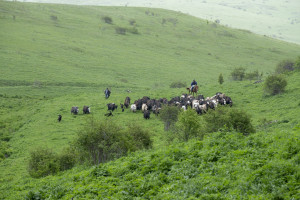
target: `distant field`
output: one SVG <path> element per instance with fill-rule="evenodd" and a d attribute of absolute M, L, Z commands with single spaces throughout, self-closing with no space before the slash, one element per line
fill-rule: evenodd
<path fill-rule="evenodd" d="M 205 19 L 212 21 L 219 20 L 222 25 L 226 25 L 230 27 L 248 30 L 258 34 L 265 35 L 282 40 L 300 44 L 300 2 L 297 0 L 254 0 L 250 1 L 238 0 L 233 1 L 227 0 L 209 0 L 205 1 L 193 0 L 184 1 L 180 0 L 118 0 L 111 1 L 99 0 L 24 0 L 24 2 L 58 3 L 68 4 L 87 5 L 116 6 L 124 6 L 162 8 L 183 12 L 203 19 Z"/>
<path fill-rule="evenodd" d="M 6 151 L 10 154 L 0 159 L 0 199 L 22 199 L 33 192 L 57 193 L 56 198 L 70 199 L 76 195 L 78 199 L 96 198 L 95 187 L 109 188 L 108 195 L 124 191 L 116 188 L 110 177 L 101 179 L 111 185 L 104 185 L 89 174 L 93 168 L 81 172 L 83 166 L 78 166 L 72 171 L 63 172 L 56 176 L 38 179 L 31 178 L 27 170 L 30 151 L 38 147 L 48 147 L 59 153 L 68 146 L 86 123 L 92 119 L 103 121 L 110 120 L 125 127 L 128 123 L 136 123 L 150 131 L 153 142 L 153 150 L 145 151 L 139 155 L 141 159 L 135 157 L 130 159 L 136 160 L 137 165 L 145 165 L 139 161 L 156 158 L 152 170 L 162 159 L 155 155 L 169 148 L 173 151 L 166 139 L 163 123 L 153 114 L 147 122 L 140 111 L 133 113 L 127 109 L 123 112 L 116 110 L 112 118 L 105 118 L 108 103 L 123 103 L 127 95 L 134 101 L 145 96 L 152 98 L 171 98 L 187 92 L 185 87 L 179 88 L 170 88 L 171 83 L 179 81 L 188 86 L 193 78 L 199 82 L 200 91 L 205 97 L 212 96 L 217 92 L 222 92 L 234 99 L 234 108 L 243 110 L 251 115 L 253 124 L 259 133 L 249 137 L 250 150 L 245 141 L 244 150 L 232 149 L 244 142 L 240 136 L 229 132 L 223 143 L 229 145 L 228 155 L 237 155 L 230 158 L 223 156 L 223 163 L 202 163 L 195 170 L 208 172 L 203 178 L 214 184 L 215 175 L 212 166 L 222 172 L 222 181 L 229 185 L 210 185 L 207 191 L 233 192 L 244 197 L 248 179 L 252 177 L 252 168 L 249 168 L 247 177 L 240 181 L 239 176 L 245 174 L 243 170 L 253 160 L 243 158 L 244 154 L 254 155 L 256 170 L 278 169 L 273 165 L 277 160 L 270 162 L 282 140 L 288 146 L 290 141 L 297 141 L 296 131 L 295 127 L 300 123 L 300 90 L 299 86 L 300 74 L 296 72 L 284 76 L 288 81 L 287 92 L 276 96 L 268 96 L 263 94 L 263 83 L 253 85 L 253 81 L 231 81 L 230 74 L 235 67 L 244 67 L 249 73 L 257 70 L 263 74 L 263 80 L 272 73 L 279 62 L 286 59 L 295 60 L 299 55 L 300 49 L 299 45 L 251 33 L 250 31 L 234 29 L 178 12 L 167 10 L 150 8 L 83 6 L 10 2 L 0 1 L 0 128 L 1 134 L 10 137 L 3 139 L 2 144 L 7 145 Z M 180 167 L 191 166 L 187 159 L 187 166 L 176 161 L 179 172 L 173 174 L 174 182 L 170 181 L 161 192 L 159 185 L 154 186 L 153 193 L 146 187 L 138 195 L 150 191 L 148 195 L 156 195 L 160 189 L 162 197 L 168 189 L 176 191 L 172 195 L 176 196 L 177 188 L 185 187 L 182 191 L 190 191 Z M 126 157 L 115 162 L 120 164 L 115 166 L 113 162 L 107 164 L 111 171 L 116 171 L 115 181 L 135 167 L 130 167 Z M 268 199 L 268 191 L 261 189 L 258 181 L 257 188 L 251 189 L 256 198 Z M 139 170 L 126 178 L 137 185 L 144 179 Z M 223 144 L 211 143 L 209 137 L 204 143 L 211 154 L 201 153 L 214 156 L 210 144 L 220 152 Z M 115 199 L 121 198 L 132 186 L 122 182 L 119 186 L 125 190 L 124 194 L 116 194 Z M 81 109 L 84 105 L 90 105 L 92 114 L 83 116 Z M 107 86 L 113 91 L 110 99 L 105 99 L 103 92 Z M 76 116 L 70 114 L 71 106 L 79 106 L 80 114 Z M 297 169 L 295 157 L 295 160 L 287 160 L 292 169 Z M 166 160 L 160 165 L 163 171 L 165 164 L 169 168 L 173 162 Z M 218 79 L 221 72 L 224 77 L 224 84 L 219 86 Z M 235 174 L 230 181 L 228 177 L 227 166 L 232 166 L 230 174 Z M 240 159 L 245 159 L 245 166 L 236 165 Z M 112 23 L 107 23 L 103 20 L 106 16 L 112 19 Z M 61 123 L 57 122 L 58 113 L 63 115 Z M 184 155 L 189 153 L 189 147 L 184 147 Z M 280 160 L 281 165 L 285 169 L 286 160 Z M 234 137 L 234 146 L 227 142 Z M 150 175 L 153 180 L 157 180 L 157 174 Z M 160 174 L 161 180 L 167 180 L 164 174 Z M 242 181 L 244 188 L 237 187 Z M 295 193 L 296 183 L 291 190 Z M 256 149 L 256 142 L 261 149 Z M 119 165 L 123 172 L 118 172 Z M 288 177 L 294 180 L 298 177 Z M 266 157 L 265 150 L 269 150 Z M 273 145 L 270 141 L 276 140 Z M 262 162 L 261 155 L 265 156 Z"/>

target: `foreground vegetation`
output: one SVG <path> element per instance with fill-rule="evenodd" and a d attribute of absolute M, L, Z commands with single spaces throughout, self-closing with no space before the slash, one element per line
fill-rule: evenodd
<path fill-rule="evenodd" d="M 299 163 L 300 75 L 298 70 L 281 75 L 288 81 L 284 91 L 276 95 L 265 94 L 263 82 L 254 83 L 253 79 L 237 81 L 231 81 L 231 73 L 235 68 L 242 67 L 249 72 L 260 71 L 262 82 L 273 73 L 278 63 L 284 60 L 295 60 L 300 52 L 300 46 L 252 34 L 246 31 L 229 29 L 212 22 L 207 22 L 179 13 L 159 9 L 54 5 L 7 2 L 0 1 L 1 12 L 0 17 L 1 29 L 0 36 L 0 63 L 1 67 L 0 84 L 1 113 L 0 118 L 1 137 L 0 172 L 0 199 L 35 199 L 108 198 L 191 199 L 195 198 L 228 199 L 299 199 Z M 184 85 L 188 86 L 194 77 L 198 82 L 201 92 L 205 97 L 212 96 L 217 92 L 222 92 L 230 96 L 234 103 L 232 108 L 250 116 L 252 127 L 257 133 L 243 134 L 229 127 L 208 130 L 213 127 L 204 125 L 215 120 L 196 115 L 193 119 L 199 124 L 199 129 L 190 136 L 184 135 L 190 129 L 183 129 L 184 120 L 179 120 L 177 129 L 166 131 L 164 122 L 152 114 L 150 120 L 144 120 L 140 112 L 132 113 L 127 109 L 123 112 L 118 109 L 110 119 L 105 117 L 107 103 L 123 103 L 126 96 L 130 96 L 133 101 L 144 96 L 155 98 L 170 98 L 186 93 Z M 113 161 L 91 167 L 90 162 L 74 162 L 60 155 L 68 155 L 67 147 L 80 147 L 79 143 L 73 143 L 79 135 L 85 133 L 87 124 L 93 122 L 118 124 L 122 128 L 115 132 L 116 137 L 125 132 L 129 142 L 124 147 L 125 156 Z M 48 177 L 40 178 L 30 171 L 31 152 L 44 152 L 38 149 L 44 149 L 55 169 Z M 139 146 L 134 142 L 131 129 L 132 124 L 138 125 L 139 130 L 146 130 L 150 142 Z M 92 113 L 88 115 L 70 115 L 70 107 L 89 105 Z M 103 91 L 107 86 L 113 91 L 110 99 L 105 99 Z M 225 81 L 221 84 L 217 83 L 221 72 Z M 62 114 L 62 122 L 57 122 L 57 114 Z M 118 158 L 121 154 L 113 154 L 112 159 Z M 111 19 L 110 23 L 105 22 L 106 17 Z"/>

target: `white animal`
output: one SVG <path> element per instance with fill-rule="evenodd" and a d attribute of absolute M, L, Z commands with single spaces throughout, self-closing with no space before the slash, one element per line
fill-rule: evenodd
<path fill-rule="evenodd" d="M 136 112 L 136 105 L 134 104 L 131 105 L 131 110 L 132 112 Z"/>

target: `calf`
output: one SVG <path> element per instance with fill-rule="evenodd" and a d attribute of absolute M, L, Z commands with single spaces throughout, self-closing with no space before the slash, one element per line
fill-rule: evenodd
<path fill-rule="evenodd" d="M 117 110 L 117 107 L 119 106 L 115 105 L 115 103 L 109 103 L 108 105 L 107 103 L 108 110 L 114 111 L 116 108 Z"/>
<path fill-rule="evenodd" d="M 125 99 L 124 104 L 125 107 L 128 108 L 130 104 L 130 97 L 127 96 Z"/>
<path fill-rule="evenodd" d="M 59 123 L 62 119 L 62 115 L 59 114 L 58 117 L 58 121 Z"/>
<path fill-rule="evenodd" d="M 90 114 L 90 107 L 88 106 L 84 106 L 83 109 L 83 113 L 86 114 Z"/>
<path fill-rule="evenodd" d="M 148 110 L 147 109 L 144 113 L 144 118 L 146 119 L 150 119 L 150 111 Z"/>
<path fill-rule="evenodd" d="M 79 111 L 78 107 L 72 107 L 71 110 L 71 114 L 73 114 L 77 115 L 79 112 Z"/>
<path fill-rule="evenodd" d="M 131 109 L 132 112 L 136 112 L 137 109 L 135 104 L 132 104 L 130 109 Z"/>

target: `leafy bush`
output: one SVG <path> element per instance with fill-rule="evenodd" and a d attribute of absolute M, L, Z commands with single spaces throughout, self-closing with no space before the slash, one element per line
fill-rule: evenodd
<path fill-rule="evenodd" d="M 144 129 L 140 126 L 136 124 L 130 124 L 127 129 L 127 133 L 129 133 L 129 135 L 133 137 L 133 139 L 134 145 L 136 150 L 145 148 L 148 149 L 152 147 L 152 143 L 153 143 L 150 137 L 150 133 L 146 130 Z"/>
<path fill-rule="evenodd" d="M 262 72 L 260 75 L 257 69 L 256 71 L 250 72 L 245 74 L 245 79 L 250 80 L 260 80 L 262 76 Z"/>
<path fill-rule="evenodd" d="M 64 149 L 64 151 L 62 153 L 58 155 L 58 159 L 60 171 L 62 171 L 70 169 L 75 165 L 76 161 L 76 157 L 74 153 L 74 150 L 73 150 L 69 148 L 68 149 Z"/>
<path fill-rule="evenodd" d="M 236 68 L 231 72 L 231 76 L 233 80 L 240 81 L 242 81 L 245 76 L 245 71 L 246 69 L 242 67 L 238 68 Z"/>
<path fill-rule="evenodd" d="M 256 131 L 251 123 L 251 119 L 250 116 L 243 111 L 226 107 L 222 106 L 224 107 L 219 107 L 218 106 L 216 110 L 209 110 L 207 114 L 203 116 L 206 123 L 205 133 L 206 132 L 214 132 L 222 130 L 228 131 L 233 130 L 245 134 L 253 133 Z"/>
<path fill-rule="evenodd" d="M 112 18 L 107 16 L 106 16 L 102 18 L 104 22 L 108 24 L 112 24 L 113 22 Z"/>
<path fill-rule="evenodd" d="M 79 132 L 74 144 L 81 160 L 85 160 L 93 164 L 97 164 L 106 162 L 120 157 L 126 155 L 128 151 L 135 151 L 139 149 L 152 147 L 152 143 L 149 132 L 143 129 L 137 125 L 131 125 L 126 129 L 117 125 L 117 124 L 111 121 L 97 122 L 92 120 L 83 130 Z"/>
<path fill-rule="evenodd" d="M 295 69 L 296 69 L 300 70 L 300 57 L 299 55 L 294 64 Z"/>
<path fill-rule="evenodd" d="M 135 27 L 131 28 L 127 28 L 126 30 L 130 33 L 135 34 L 139 34 L 139 32 L 137 28 Z"/>
<path fill-rule="evenodd" d="M 187 141 L 192 138 L 197 137 L 203 138 L 203 134 L 201 132 L 201 124 L 199 118 L 197 114 L 194 110 L 190 109 L 188 109 L 184 112 L 182 112 L 179 114 L 178 121 L 176 124 L 181 134 L 181 138 L 185 141 Z"/>
<path fill-rule="evenodd" d="M 170 85 L 170 88 L 182 88 L 186 86 L 186 84 L 182 82 L 178 81 L 174 82 L 173 81 Z"/>
<path fill-rule="evenodd" d="M 30 154 L 28 170 L 29 173 L 32 177 L 37 178 L 57 173 L 59 170 L 59 163 L 57 155 L 51 150 L 47 148 L 39 148 L 35 150 L 33 150 Z"/>
<path fill-rule="evenodd" d="M 136 20 L 134 19 L 130 19 L 129 22 L 130 25 L 134 26 L 136 24 Z"/>
<path fill-rule="evenodd" d="M 267 94 L 275 95 L 280 93 L 284 92 L 286 85 L 287 87 L 287 82 L 282 76 L 278 75 L 271 75 L 269 76 L 268 76 L 264 84 L 264 89 Z"/>
<path fill-rule="evenodd" d="M 164 122 L 164 126 L 166 131 L 178 120 L 178 115 L 180 110 L 176 107 L 172 106 L 165 106 L 161 109 L 160 113 L 159 118 L 160 116 L 160 120 Z"/>
<path fill-rule="evenodd" d="M 282 73 L 290 71 L 293 71 L 294 69 L 294 62 L 290 60 L 284 60 L 280 62 L 279 62 L 275 70 L 275 72 L 279 74 Z"/>
<path fill-rule="evenodd" d="M 125 35 L 126 33 L 126 28 L 120 27 L 116 26 L 118 27 L 115 27 L 115 30 L 117 34 Z"/>

